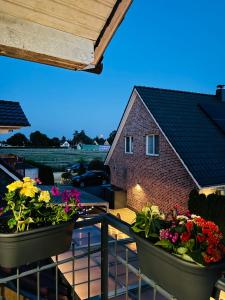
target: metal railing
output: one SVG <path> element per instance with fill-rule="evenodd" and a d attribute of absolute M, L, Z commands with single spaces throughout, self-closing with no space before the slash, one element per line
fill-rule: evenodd
<path fill-rule="evenodd" d="M 128 224 L 109 214 L 100 214 L 102 215 L 91 217 L 87 217 L 81 221 L 76 221 L 74 229 L 74 241 L 69 252 L 28 266 L 11 270 L 1 268 L 0 289 L 0 300 L 33 300 L 90 299 L 136 299 L 141 300 L 150 299 L 155 300 L 160 299 L 176 299 L 161 287 L 157 285 L 154 281 L 142 274 L 139 268 L 136 254 L 133 248 L 134 244 L 130 234 L 130 229 Z M 222 278 L 217 284 L 217 290 L 225 290 L 225 282 Z M 14 294 L 7 297 L 7 290 Z"/>

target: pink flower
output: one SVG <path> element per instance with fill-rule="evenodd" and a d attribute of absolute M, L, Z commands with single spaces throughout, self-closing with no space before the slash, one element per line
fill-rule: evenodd
<path fill-rule="evenodd" d="M 71 197 L 76 198 L 74 199 L 78 199 L 80 195 L 80 192 L 78 190 L 74 189 L 72 190 L 71 191 Z"/>
<path fill-rule="evenodd" d="M 38 184 L 42 184 L 41 180 L 39 178 L 35 178 L 36 183 Z"/>
<path fill-rule="evenodd" d="M 64 209 L 64 211 L 68 214 L 70 212 L 70 208 L 69 205 L 66 205 Z"/>
<path fill-rule="evenodd" d="M 170 235 L 169 229 L 161 229 L 160 232 L 160 240 L 167 239 L 169 239 Z"/>
<path fill-rule="evenodd" d="M 70 191 L 66 190 L 64 192 L 63 190 L 62 197 L 62 201 L 64 202 L 68 202 L 70 199 Z"/>
<path fill-rule="evenodd" d="M 52 195 L 55 196 L 60 196 L 60 192 L 58 188 L 59 187 L 53 186 L 51 190 Z"/>

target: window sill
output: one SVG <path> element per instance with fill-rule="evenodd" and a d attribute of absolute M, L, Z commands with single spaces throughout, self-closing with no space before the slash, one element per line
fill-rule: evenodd
<path fill-rule="evenodd" d="M 147 157 L 159 157 L 159 154 L 146 154 Z"/>

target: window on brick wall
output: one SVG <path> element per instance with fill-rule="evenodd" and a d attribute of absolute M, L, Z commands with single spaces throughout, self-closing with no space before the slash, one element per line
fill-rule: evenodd
<path fill-rule="evenodd" d="M 133 152 L 133 137 L 131 136 L 126 136 L 125 139 L 125 153 L 129 153 L 132 154 Z"/>
<path fill-rule="evenodd" d="M 159 154 L 159 135 L 149 135 L 147 136 L 146 137 L 146 155 L 153 156 L 158 156 Z"/>

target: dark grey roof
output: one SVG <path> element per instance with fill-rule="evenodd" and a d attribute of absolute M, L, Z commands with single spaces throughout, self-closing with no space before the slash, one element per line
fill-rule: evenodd
<path fill-rule="evenodd" d="M 0 126 L 30 126 L 30 125 L 19 103 L 20 102 L 16 102 L 10 101 L 0 100 Z"/>
<path fill-rule="evenodd" d="M 211 119 L 204 111 L 201 107 L 205 105 L 220 105 L 220 109 L 225 110 L 225 103 L 221 103 L 217 96 L 213 95 L 162 89 L 136 86 L 135 88 L 148 108 L 151 112 L 171 143 L 201 187 L 225 184 L 225 133 Z"/>

